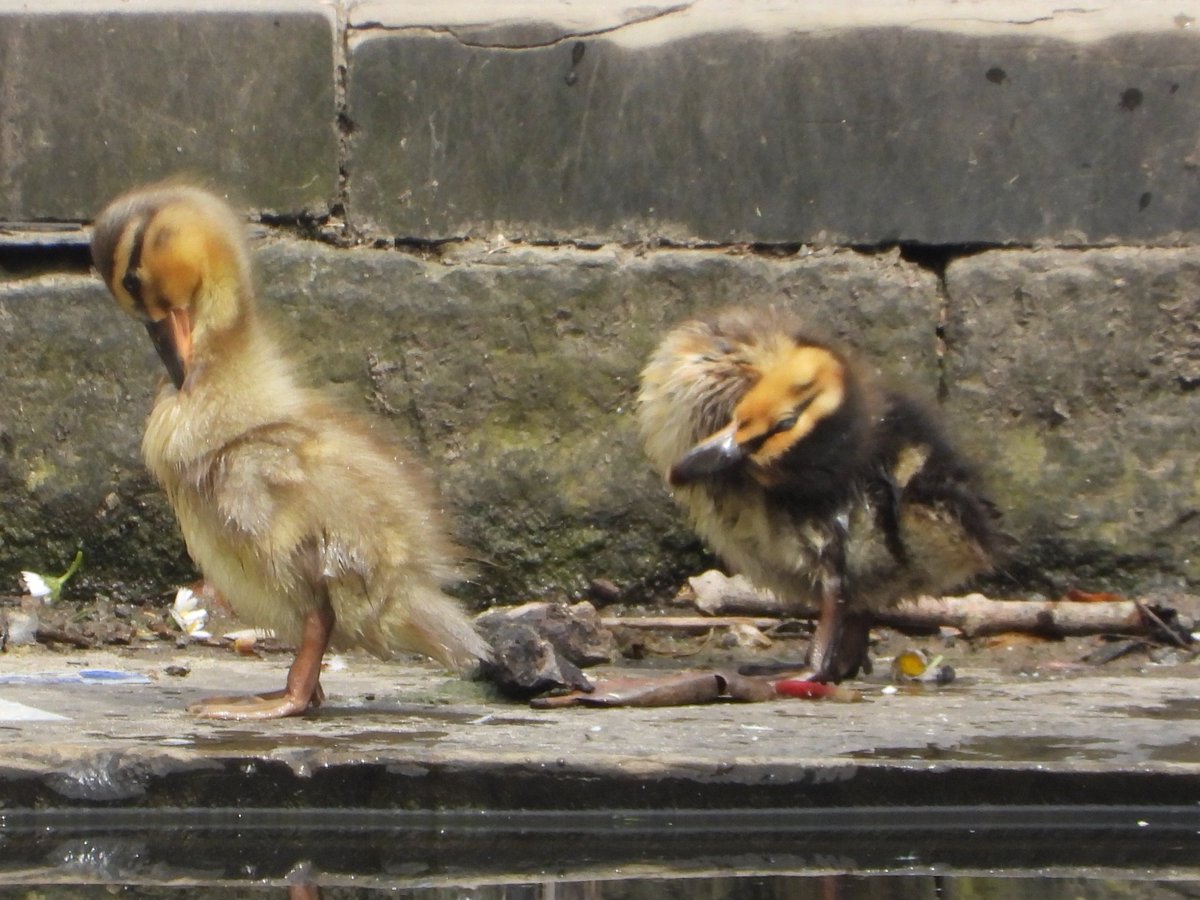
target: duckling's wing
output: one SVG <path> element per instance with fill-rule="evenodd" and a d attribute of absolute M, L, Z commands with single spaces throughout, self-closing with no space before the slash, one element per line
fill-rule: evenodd
<path fill-rule="evenodd" d="M 946 436 L 939 420 L 925 405 L 904 394 L 889 391 L 885 415 L 880 419 L 877 452 L 883 459 L 882 464 L 897 490 L 900 511 L 910 507 L 923 507 L 938 514 L 936 518 L 953 523 L 964 531 L 964 538 L 975 542 L 986 553 L 992 551 L 997 543 L 998 513 L 995 506 L 982 494 L 979 475 L 974 466 L 954 448 Z"/>
<path fill-rule="evenodd" d="M 295 528 L 287 528 L 289 507 L 294 505 L 296 492 L 305 484 L 307 476 L 301 450 L 313 433 L 294 424 L 274 424 L 249 431 L 223 447 L 210 469 L 212 497 L 225 522 L 258 542 L 268 539 L 271 546 L 278 546 L 279 540 L 269 540 L 277 531 L 293 532 Z M 288 534 L 276 534 L 279 539 Z"/>
<path fill-rule="evenodd" d="M 912 578 L 912 591 L 936 592 L 957 586 L 972 576 L 990 568 L 997 546 L 996 508 L 981 494 L 977 475 L 972 466 L 949 443 L 937 418 L 922 404 L 903 394 L 888 392 L 885 414 L 879 419 L 875 440 L 875 470 L 867 485 L 875 506 L 878 526 L 895 561 L 903 565 Z"/>

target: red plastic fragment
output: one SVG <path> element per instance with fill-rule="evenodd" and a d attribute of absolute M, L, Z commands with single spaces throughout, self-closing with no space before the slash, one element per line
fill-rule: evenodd
<path fill-rule="evenodd" d="M 837 690 L 835 685 L 803 679 L 785 679 L 775 682 L 776 695 L 804 699 L 823 699 L 832 695 Z"/>

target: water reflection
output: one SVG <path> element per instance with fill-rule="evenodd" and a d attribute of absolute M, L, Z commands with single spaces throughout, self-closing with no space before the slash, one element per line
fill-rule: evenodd
<path fill-rule="evenodd" d="M 1134 807 L 959 807 L 519 813 L 376 810 L 96 810 L 7 812 L 0 816 L 0 900 L 39 898 L 87 900 L 120 896 L 160 898 L 373 900 L 399 896 L 421 900 L 641 900 L 674 897 L 704 900 L 947 900 L 1008 900 L 1068 897 L 1083 900 L 1200 897 L 1200 807 L 1186 805 Z"/>
<path fill-rule="evenodd" d="M 1150 877 L 1126 878 L 1075 876 L 998 877 L 994 875 L 862 874 L 791 875 L 721 874 L 681 879 L 665 874 L 653 877 L 622 878 L 616 873 L 611 877 L 580 881 L 558 880 L 496 884 L 466 884 L 408 888 L 371 885 L 306 883 L 285 886 L 159 885 L 73 885 L 49 884 L 0 887 L 0 899 L 108 900 L 115 895 L 153 900 L 237 900 L 378 900 L 401 897 L 411 900 L 1062 900 L 1179 900 L 1200 895 L 1200 881 Z"/>

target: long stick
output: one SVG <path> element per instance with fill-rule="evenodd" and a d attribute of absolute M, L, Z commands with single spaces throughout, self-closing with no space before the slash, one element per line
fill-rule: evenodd
<path fill-rule="evenodd" d="M 970 637 L 1009 632 L 1024 632 L 1058 637 L 1116 633 L 1139 635 L 1150 633 L 1151 627 L 1134 601 L 1125 600 L 1098 602 L 993 600 L 977 593 L 961 597 L 925 597 L 875 612 L 875 621 L 902 631 L 931 632 L 943 627 L 957 628 Z M 756 590 L 747 580 L 737 577 L 731 578 L 712 570 L 689 580 L 695 606 L 709 616 L 749 615 L 814 618 L 817 609 L 789 606 L 770 593 Z"/>

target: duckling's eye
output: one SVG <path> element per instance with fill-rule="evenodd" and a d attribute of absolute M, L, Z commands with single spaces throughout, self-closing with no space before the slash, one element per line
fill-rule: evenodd
<path fill-rule="evenodd" d="M 800 416 L 812 403 L 815 397 L 809 397 L 796 406 L 791 412 L 775 422 L 770 431 L 770 434 L 777 434 L 789 431 L 796 426 Z"/>
<path fill-rule="evenodd" d="M 791 414 L 777 421 L 774 426 L 773 431 L 777 433 L 791 430 L 796 424 L 799 417 L 795 414 Z"/>
<path fill-rule="evenodd" d="M 127 271 L 122 279 L 122 286 L 130 295 L 136 297 L 141 288 L 141 279 L 135 271 Z"/>

